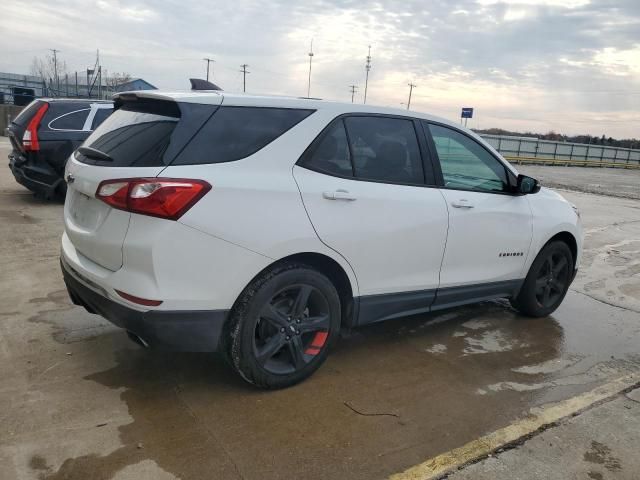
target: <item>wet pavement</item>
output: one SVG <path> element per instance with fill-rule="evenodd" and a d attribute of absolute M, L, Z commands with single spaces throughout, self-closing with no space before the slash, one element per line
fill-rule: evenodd
<path fill-rule="evenodd" d="M 573 193 L 565 194 L 583 210 L 587 236 L 584 266 L 561 308 L 551 317 L 531 320 L 515 313 L 506 301 L 493 302 L 387 322 L 351 332 L 342 338 L 323 367 L 307 382 L 286 390 L 271 392 L 257 391 L 237 378 L 216 355 L 147 352 L 129 341 L 121 330 L 69 303 L 58 268 L 62 205 L 38 201 L 13 182 L 8 169 L 0 169 L 0 249 L 0 449 L 0 479 L 180 479 L 383 478 L 512 423 L 532 408 L 572 397 L 619 376 L 640 371 L 640 201 Z M 6 155 L 0 138 L 0 158 Z"/>

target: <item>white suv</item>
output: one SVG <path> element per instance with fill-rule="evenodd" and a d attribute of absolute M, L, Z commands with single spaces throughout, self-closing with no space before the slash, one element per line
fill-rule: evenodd
<path fill-rule="evenodd" d="M 446 120 L 409 111 L 304 99 L 239 95 L 216 92 L 135 92 L 115 96 L 115 111 L 68 160 L 65 175 L 68 184 L 61 264 L 72 301 L 126 329 L 134 340 L 145 346 L 194 351 L 222 351 L 230 363 L 249 383 L 268 388 L 285 387 L 306 378 L 322 364 L 339 329 L 496 298 L 507 298 L 524 315 L 543 316 L 553 312 L 562 301 L 579 265 L 583 233 L 577 210 L 557 193 L 540 187 L 534 179 L 521 175 L 476 134 Z"/>

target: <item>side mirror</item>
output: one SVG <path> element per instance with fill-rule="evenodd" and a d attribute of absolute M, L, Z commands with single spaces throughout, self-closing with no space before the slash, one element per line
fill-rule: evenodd
<path fill-rule="evenodd" d="M 517 178 L 517 186 L 516 191 L 521 194 L 533 194 L 539 192 L 540 188 L 539 182 L 535 179 L 531 177 L 525 175 L 519 174 Z"/>

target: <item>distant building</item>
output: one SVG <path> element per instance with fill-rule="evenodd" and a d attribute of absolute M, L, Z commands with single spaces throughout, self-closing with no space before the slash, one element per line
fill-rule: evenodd
<path fill-rule="evenodd" d="M 143 90 L 154 90 L 158 88 L 143 79 L 139 78 L 135 78 L 123 83 L 119 84 L 115 87 L 116 92 L 130 91 Z"/>
<path fill-rule="evenodd" d="M 141 78 L 135 78 L 111 87 L 112 82 L 106 75 L 102 80 L 103 85 L 98 85 L 96 79 L 90 79 L 83 73 L 66 75 L 60 79 L 58 88 L 57 82 L 50 80 L 46 82 L 38 76 L 0 72 L 0 103 L 19 104 L 28 103 L 32 98 L 47 97 L 96 98 L 109 99 L 115 92 L 156 89 L 158 88 Z"/>

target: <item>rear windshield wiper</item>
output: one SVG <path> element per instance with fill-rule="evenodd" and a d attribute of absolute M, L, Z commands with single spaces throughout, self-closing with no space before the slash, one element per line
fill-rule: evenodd
<path fill-rule="evenodd" d="M 113 162 L 115 160 L 111 156 L 99 150 L 90 147 L 82 146 L 76 150 L 81 154 L 87 157 L 105 161 Z"/>

